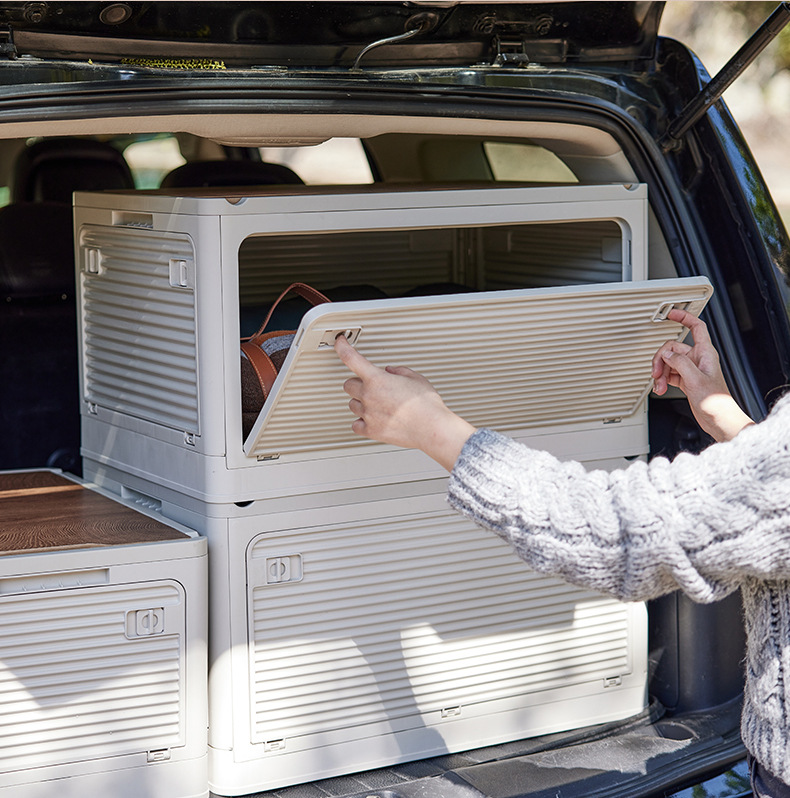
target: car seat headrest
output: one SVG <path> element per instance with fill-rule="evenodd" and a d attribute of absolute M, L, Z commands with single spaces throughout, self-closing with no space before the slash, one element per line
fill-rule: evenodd
<path fill-rule="evenodd" d="M 41 140 L 22 151 L 16 161 L 11 180 L 10 193 L 11 202 L 59 202 L 71 204 L 73 192 L 77 190 L 134 189 L 134 182 L 130 169 L 121 152 L 109 144 L 91 139 L 69 138 Z"/>
<path fill-rule="evenodd" d="M 173 170 L 164 177 L 160 184 L 160 188 L 215 187 L 265 185 L 304 185 L 302 180 L 292 169 L 280 164 L 255 161 L 217 160 L 189 162 Z"/>

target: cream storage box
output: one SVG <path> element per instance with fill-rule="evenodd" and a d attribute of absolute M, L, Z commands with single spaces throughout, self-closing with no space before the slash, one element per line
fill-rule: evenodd
<path fill-rule="evenodd" d="M 643 604 L 626 604 L 530 571 L 505 542 L 449 510 L 442 480 L 413 483 L 257 501 L 244 507 L 207 506 L 195 500 L 193 509 L 163 501 L 161 511 L 200 528 L 208 538 L 210 554 L 209 784 L 213 794 L 240 795 L 628 717 L 645 709 L 647 676 L 647 614 Z"/>
<path fill-rule="evenodd" d="M 10 798 L 60 798 L 66 795 L 106 795 L 115 798 L 199 798 L 207 795 L 206 637 L 207 571 L 206 540 L 176 522 L 156 518 L 75 479 L 47 470 L 0 473 L 0 702 L 0 795 Z"/>
<path fill-rule="evenodd" d="M 145 192 L 76 194 L 75 213 L 80 304 L 83 453 L 89 471 L 112 467 L 210 503 L 243 502 L 270 497 L 436 477 L 436 467 L 423 457 L 359 439 L 351 433 L 342 382 L 348 376 L 331 349 L 334 334 L 349 330 L 358 349 L 378 363 L 409 363 L 434 381 L 451 406 L 474 422 L 540 441 L 547 448 L 588 458 L 643 454 L 647 447 L 644 407 L 652 349 L 681 329 L 664 318 L 673 301 L 698 312 L 710 292 L 705 280 L 646 281 L 647 197 L 644 185 L 618 185 L 425 189 L 420 191 L 299 189 L 250 195 Z M 303 318 L 292 352 L 251 434 L 242 438 L 238 340 L 249 317 L 263 318 L 265 307 L 293 280 L 324 289 L 371 286 L 388 298 L 336 303 L 313 309 Z M 581 367 L 593 363 L 601 380 L 593 391 L 578 375 Z"/>

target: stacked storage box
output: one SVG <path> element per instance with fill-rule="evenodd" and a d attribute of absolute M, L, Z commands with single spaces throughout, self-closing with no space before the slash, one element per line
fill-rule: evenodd
<path fill-rule="evenodd" d="M 94 488 L 51 471 L 0 472 L 0 511 L 3 517 L 0 565 L 0 687 L 3 710 L 0 720 L 0 794 L 21 798 L 50 798 L 54 795 L 105 795 L 121 798 L 193 798 L 207 795 L 206 682 L 206 541 L 174 522 L 162 522 Z"/>
<path fill-rule="evenodd" d="M 460 188 L 411 191 L 293 189 L 267 194 L 132 192 L 76 195 L 75 220 L 80 274 L 84 469 L 95 481 L 206 534 L 210 553 L 210 778 L 213 792 L 233 795 L 626 716 L 644 708 L 646 677 L 645 611 L 530 573 L 501 541 L 449 512 L 444 503 L 445 477 L 427 457 L 354 437 L 342 383 L 348 376 L 331 345 L 341 331 L 373 362 L 410 365 L 428 376 L 451 407 L 477 425 L 488 425 L 593 467 L 614 468 L 647 452 L 646 410 L 650 357 L 661 342 L 683 332 L 665 316 L 674 305 L 700 312 L 711 288 L 701 280 L 646 281 L 647 199 L 644 185 L 571 186 Z M 242 435 L 238 340 L 249 316 L 262 317 L 266 306 L 293 280 L 340 292 L 370 284 L 390 298 L 323 304 L 304 315 L 282 371 L 251 433 Z"/>

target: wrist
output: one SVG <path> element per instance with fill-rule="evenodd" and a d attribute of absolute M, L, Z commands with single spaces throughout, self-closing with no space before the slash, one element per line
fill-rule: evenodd
<path fill-rule="evenodd" d="M 701 415 L 700 424 L 717 442 L 724 442 L 732 439 L 744 428 L 755 422 L 743 411 L 729 394 L 716 394 L 707 398 L 700 406 Z"/>
<path fill-rule="evenodd" d="M 476 431 L 475 427 L 451 411 L 447 410 L 447 415 L 434 425 L 428 438 L 421 447 L 424 452 L 450 472 L 453 468 L 467 440 Z"/>

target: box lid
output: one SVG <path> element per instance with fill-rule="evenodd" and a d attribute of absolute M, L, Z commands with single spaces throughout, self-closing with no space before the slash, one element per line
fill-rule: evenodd
<path fill-rule="evenodd" d="M 0 555 L 26 552 L 114 546 L 190 539 L 189 535 L 94 490 L 82 483 L 50 470 L 0 472 L 0 512 L 4 520 L 0 532 Z"/>
<path fill-rule="evenodd" d="M 357 349 L 379 366 L 407 365 L 428 377 L 450 407 L 474 425 L 493 427 L 506 432 L 549 424 L 610 423 L 636 414 L 651 386 L 651 357 L 665 340 L 685 338 L 686 328 L 665 318 L 674 305 L 699 315 L 713 291 L 707 278 L 672 279 L 328 304 L 315 307 L 304 316 L 278 378 L 244 445 L 245 455 L 263 460 L 300 452 L 329 452 L 339 448 L 373 445 L 351 432 L 352 417 L 342 385 L 350 374 L 334 352 L 333 341 L 338 333 L 347 332 Z"/>

